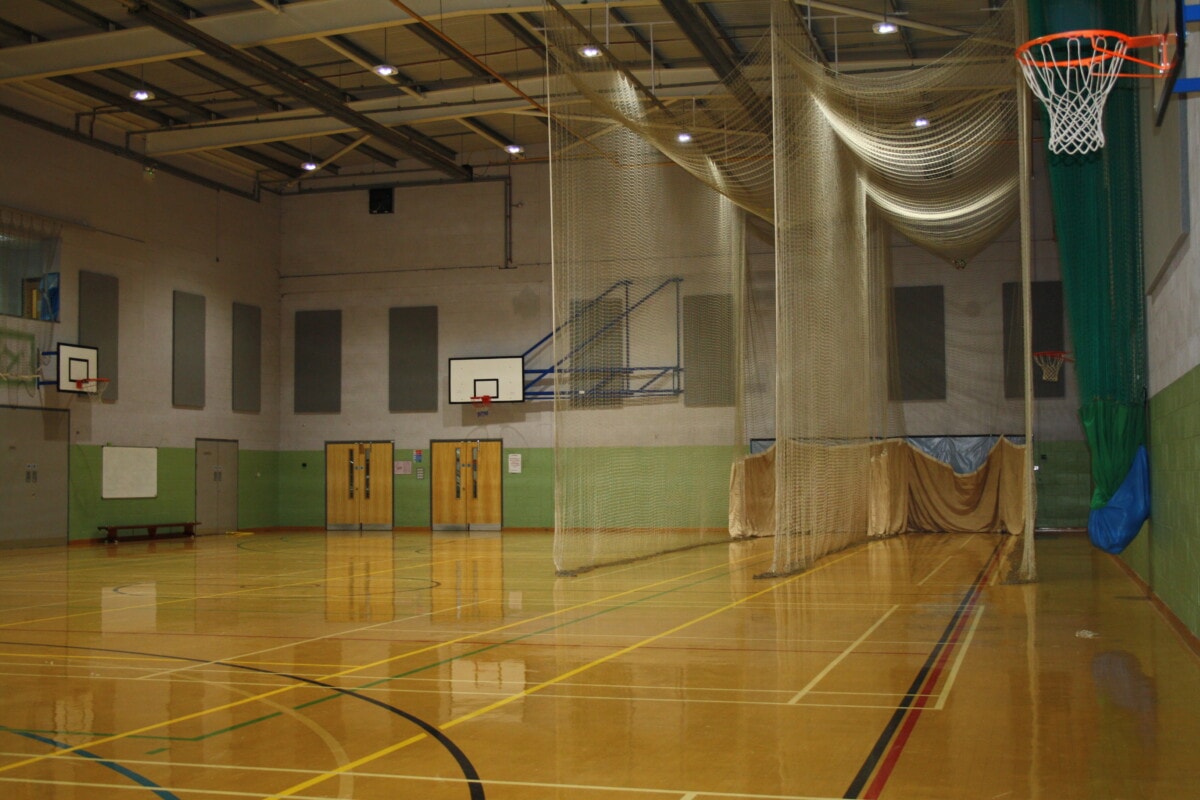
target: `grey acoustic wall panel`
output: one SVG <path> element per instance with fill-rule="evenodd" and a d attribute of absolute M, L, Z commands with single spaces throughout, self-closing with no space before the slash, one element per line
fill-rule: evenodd
<path fill-rule="evenodd" d="M 342 319 L 341 310 L 312 310 L 295 312 L 294 383 L 294 412 L 299 413 L 339 413 L 341 393 L 341 341 Z"/>
<path fill-rule="evenodd" d="M 261 311 L 259 307 L 234 302 L 232 311 L 232 410 L 242 412 L 259 412 L 261 408 Z"/>
<path fill-rule="evenodd" d="M 683 343 L 684 401 L 686 406 L 734 406 L 735 388 L 735 368 L 732 325 L 732 298 L 728 295 L 707 294 L 683 296 Z"/>
<path fill-rule="evenodd" d="M 896 287 L 893 291 L 899 385 L 890 387 L 892 399 L 901 399 L 905 401 L 928 400 L 945 400 L 946 394 L 945 314 L 943 286 Z"/>
<path fill-rule="evenodd" d="M 389 412 L 425 412 L 438 410 L 438 366 L 438 308 L 433 306 L 407 308 L 395 307 L 389 309 Z"/>
<path fill-rule="evenodd" d="M 206 301 L 204 296 L 176 290 L 173 294 L 173 352 L 172 375 L 172 403 L 177 406 L 199 408 L 205 407 Z"/>
<path fill-rule="evenodd" d="M 78 343 L 98 348 L 97 367 L 99 377 L 109 378 L 110 382 L 104 394 L 104 401 L 111 402 L 119 398 L 119 280 L 114 276 L 80 270 L 79 275 L 79 295 L 78 302 L 79 320 Z"/>

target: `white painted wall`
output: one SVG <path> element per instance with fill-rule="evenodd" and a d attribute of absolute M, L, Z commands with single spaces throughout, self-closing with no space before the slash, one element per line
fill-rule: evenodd
<path fill-rule="evenodd" d="M 1178 95 L 1173 102 L 1181 104 L 1185 108 L 1187 131 L 1187 149 L 1190 234 L 1185 238 L 1169 265 L 1165 268 L 1150 292 L 1147 301 L 1147 322 L 1149 393 L 1153 396 L 1200 364 L 1200 247 L 1196 233 L 1200 228 L 1200 146 L 1196 132 L 1200 130 L 1200 104 Z M 1189 63 L 1183 72 L 1184 76 L 1200 74 L 1200 54 L 1188 49 Z"/>
<path fill-rule="evenodd" d="M 161 172 L 149 176 L 139 164 L 0 118 L 0 138 L 4 152 L 0 162 L 0 205 L 65 222 L 62 235 L 60 323 L 43 323 L 0 318 L 0 325 L 34 330 L 47 350 L 59 341 L 78 343 L 78 272 L 84 270 L 112 275 L 119 279 L 120 398 L 116 403 L 92 404 L 86 398 L 60 395 L 50 386 L 32 395 L 23 389 L 4 389 L 0 403 L 71 407 L 74 443 L 192 447 L 196 437 L 238 439 L 242 448 L 276 448 L 278 439 L 278 345 L 273 333 L 278 327 L 279 203 L 272 195 L 258 202 L 215 191 Z M 172 291 L 189 291 L 206 297 L 206 407 L 198 410 L 171 407 Z M 260 414 L 234 414 L 231 410 L 231 315 L 234 301 L 261 306 L 263 313 L 263 400 Z"/>

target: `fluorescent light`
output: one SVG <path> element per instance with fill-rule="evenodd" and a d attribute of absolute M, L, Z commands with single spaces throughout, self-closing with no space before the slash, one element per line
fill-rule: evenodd
<path fill-rule="evenodd" d="M 601 55 L 601 50 L 598 46 L 589 44 L 580 49 L 580 54 L 587 58 L 595 58 Z"/>
<path fill-rule="evenodd" d="M 304 162 L 300 166 L 305 170 L 310 172 L 316 170 L 319 166 L 319 164 L 313 160 L 309 160 Z"/>
<path fill-rule="evenodd" d="M 154 99 L 154 93 L 144 88 L 138 88 L 130 91 L 129 96 L 136 101 L 142 102 Z"/>
<path fill-rule="evenodd" d="M 381 63 L 372 67 L 372 71 L 381 77 L 389 77 L 397 74 L 398 68 L 393 65 L 385 63 Z"/>
<path fill-rule="evenodd" d="M 515 143 L 512 143 L 505 146 L 505 151 L 512 155 L 518 155 L 524 152 L 524 148 L 520 145 Z"/>
<path fill-rule="evenodd" d="M 930 122 L 929 119 L 923 116 L 919 116 L 913 120 L 913 126 L 917 128 L 923 128 L 929 126 Z"/>
<path fill-rule="evenodd" d="M 890 34 L 894 33 L 898 30 L 898 26 L 893 22 L 885 18 L 885 19 L 874 23 L 872 27 L 874 33 L 882 35 Z"/>
<path fill-rule="evenodd" d="M 681 143 L 689 143 L 694 139 L 691 133 L 683 131 L 678 133 L 676 137 L 677 141 Z"/>

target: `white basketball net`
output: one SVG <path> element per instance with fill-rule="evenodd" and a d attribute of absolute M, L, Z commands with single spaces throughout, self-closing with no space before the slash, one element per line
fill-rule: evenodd
<path fill-rule="evenodd" d="M 1041 370 L 1043 381 L 1056 382 L 1060 379 L 1061 369 L 1065 360 L 1064 356 L 1047 354 L 1034 354 L 1034 361 Z"/>
<path fill-rule="evenodd" d="M 1031 89 L 1047 108 L 1050 118 L 1049 150 L 1057 154 L 1085 154 L 1104 147 L 1103 112 L 1106 100 L 1125 62 L 1127 43 L 1123 38 L 1086 34 L 1032 45 L 1018 60 Z"/>

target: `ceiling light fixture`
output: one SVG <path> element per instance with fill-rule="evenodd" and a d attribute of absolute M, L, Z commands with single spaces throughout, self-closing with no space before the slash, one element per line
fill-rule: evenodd
<path fill-rule="evenodd" d="M 301 166 L 305 171 L 311 172 L 316 170 L 319 166 L 319 164 L 310 158 L 310 159 L 302 163 Z"/>
<path fill-rule="evenodd" d="M 142 102 L 154 99 L 154 93 L 144 88 L 137 88 L 130 91 L 129 97 L 138 102 Z"/>
<path fill-rule="evenodd" d="M 873 24 L 872 29 L 875 34 L 883 35 L 895 33 L 899 28 L 896 24 L 885 17 L 885 18 Z"/>
<path fill-rule="evenodd" d="M 388 57 L 388 30 L 385 26 L 384 31 L 383 54 L 383 61 L 371 67 L 372 71 L 381 77 L 389 77 L 398 73 L 398 68 L 391 64 Z"/>
<path fill-rule="evenodd" d="M 597 45 L 587 44 L 579 50 L 580 54 L 587 58 L 595 58 L 601 55 L 601 50 Z"/>
<path fill-rule="evenodd" d="M 924 128 L 930 126 L 930 120 L 923 116 L 919 116 L 913 120 L 913 126 L 917 128 Z"/>
<path fill-rule="evenodd" d="M 524 148 L 520 145 L 516 143 L 511 143 L 505 146 L 505 151 L 511 155 L 518 155 L 524 152 Z"/>
<path fill-rule="evenodd" d="M 678 142 L 683 143 L 689 143 L 693 141 L 693 135 L 686 131 L 682 131 L 677 134 L 676 138 Z"/>

